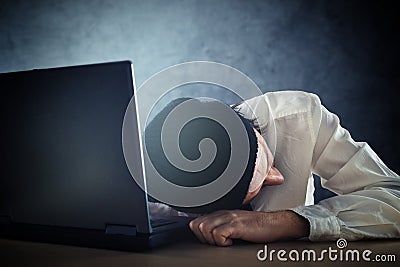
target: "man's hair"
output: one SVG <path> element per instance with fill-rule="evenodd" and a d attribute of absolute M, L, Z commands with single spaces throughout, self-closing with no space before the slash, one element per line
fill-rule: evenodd
<path fill-rule="evenodd" d="M 195 118 L 185 124 L 179 134 L 179 149 L 186 158 L 193 161 L 201 156 L 198 148 L 199 142 L 205 138 L 211 138 L 217 147 L 217 152 L 214 161 L 206 168 L 197 172 L 190 172 L 179 169 L 170 163 L 164 153 L 161 138 L 162 127 L 167 117 L 174 108 L 188 100 L 195 101 L 199 104 L 201 109 L 210 109 L 210 102 L 187 98 L 180 98 L 170 102 L 154 117 L 146 127 L 144 136 L 146 149 L 151 162 L 159 174 L 165 179 L 175 184 L 188 187 L 193 187 L 208 184 L 217 178 L 223 173 L 229 162 L 231 155 L 231 145 L 229 136 L 223 126 L 211 119 L 203 117 Z M 254 171 L 258 145 L 252 123 L 244 118 L 239 112 L 234 113 L 241 119 L 237 121 L 242 123 L 247 132 L 247 136 L 243 136 L 243 141 L 248 140 L 250 148 L 249 151 L 249 156 L 246 168 L 238 183 L 226 194 L 213 202 L 202 206 L 192 207 L 183 207 L 173 206 L 174 208 L 185 212 L 196 213 L 206 213 L 223 209 L 235 209 L 240 208 L 248 190 Z M 176 125 L 177 129 L 182 125 Z"/>

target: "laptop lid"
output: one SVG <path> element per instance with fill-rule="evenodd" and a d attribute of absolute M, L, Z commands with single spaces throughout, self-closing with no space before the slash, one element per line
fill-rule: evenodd
<path fill-rule="evenodd" d="M 1 123 L 0 140 L 0 221 L 104 230 L 114 226 L 123 226 L 144 233 L 150 233 L 147 203 L 147 196 L 133 180 L 125 163 L 122 147 L 122 125 L 126 108 L 134 92 L 133 68 L 130 61 L 27 71 L 0 74 L 0 119 Z M 143 178 L 138 132 L 133 129 L 134 136 L 132 145 L 136 146 L 134 157 L 137 161 L 136 175 Z M 137 127 L 137 114 L 131 114 L 133 127 Z"/>

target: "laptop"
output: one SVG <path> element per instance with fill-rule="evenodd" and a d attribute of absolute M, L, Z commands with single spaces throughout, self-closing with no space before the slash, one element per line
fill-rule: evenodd
<path fill-rule="evenodd" d="M 132 251 L 150 248 L 190 235 L 187 218 L 164 219 L 152 222 L 149 214 L 147 194 L 136 183 L 129 172 L 123 155 L 122 140 L 122 125 L 127 105 L 135 93 L 135 88 L 132 63 L 128 61 L 25 71 L 0 74 L 0 116 L 1 120 L 0 145 L 0 237 L 10 238 Z M 141 179 L 145 177 L 141 162 L 141 146 L 138 129 L 138 114 L 132 114 L 132 127 L 136 128 L 132 141 L 134 146 L 135 172 Z"/>

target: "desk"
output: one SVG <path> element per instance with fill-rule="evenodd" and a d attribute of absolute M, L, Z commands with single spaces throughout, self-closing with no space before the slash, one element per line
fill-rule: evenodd
<path fill-rule="evenodd" d="M 275 254 L 272 262 L 268 260 L 260 262 L 257 258 L 257 252 L 264 248 L 264 244 L 251 244 L 237 241 L 232 247 L 223 248 L 200 244 L 195 240 L 190 239 L 174 244 L 169 245 L 145 252 L 125 252 L 79 247 L 0 239 L 0 258 L 1 266 L 55 266 L 94 266 L 98 267 L 107 266 L 117 267 L 122 266 L 137 267 L 154 266 L 207 266 L 211 267 L 228 266 L 288 266 L 321 266 L 321 262 L 297 262 L 293 261 L 283 262 L 279 261 Z M 328 257 L 324 258 L 323 266 L 397 266 L 400 261 L 400 240 L 377 240 L 371 241 L 348 242 L 346 249 L 356 249 L 362 251 L 368 249 L 374 252 L 368 257 L 373 258 L 376 254 L 395 255 L 397 262 L 367 262 L 360 260 L 360 262 L 330 261 Z M 292 241 L 267 244 L 268 251 L 275 250 L 286 250 L 288 254 L 292 250 L 297 250 L 301 253 L 304 249 L 313 250 L 319 252 L 330 247 L 337 249 L 336 242 L 329 242 L 315 243 L 303 241 Z"/>

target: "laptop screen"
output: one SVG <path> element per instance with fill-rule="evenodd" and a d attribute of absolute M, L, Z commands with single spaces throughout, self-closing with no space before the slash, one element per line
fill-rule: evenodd
<path fill-rule="evenodd" d="M 0 143 L 0 216 L 8 216 L 12 222 L 16 222 L 98 229 L 104 229 L 106 224 L 134 225 L 147 223 L 145 195 L 131 177 L 123 156 L 121 140 L 122 124 L 126 108 L 133 94 L 132 67 L 130 62 L 120 62 L 19 72 L 0 74 L 0 116 L 1 120 Z"/>

